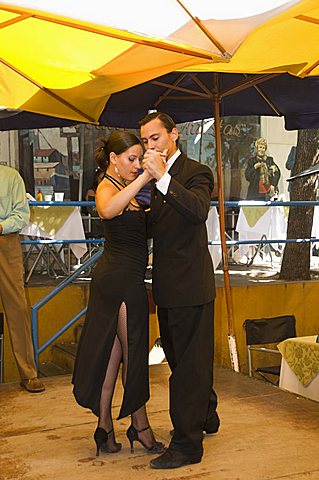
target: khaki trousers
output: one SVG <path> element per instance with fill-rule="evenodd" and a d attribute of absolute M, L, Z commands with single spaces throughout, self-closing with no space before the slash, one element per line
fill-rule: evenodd
<path fill-rule="evenodd" d="M 31 330 L 31 323 L 25 294 L 24 283 L 24 273 L 22 251 L 18 233 L 12 233 L 0 236 L 0 295 L 4 310 L 7 323 L 13 352 L 21 379 L 29 379 L 37 376 Z"/>

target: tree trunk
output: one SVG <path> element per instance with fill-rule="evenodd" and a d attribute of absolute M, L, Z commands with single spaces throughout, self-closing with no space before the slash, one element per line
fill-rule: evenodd
<path fill-rule="evenodd" d="M 279 278 L 283 280 L 310 280 L 310 248 L 313 246 L 309 243 L 297 243 L 295 242 L 286 244 L 284 251 L 280 274 Z M 293 176 L 319 162 L 317 145 L 319 130 L 299 130 L 298 137 L 295 162 L 291 174 Z M 295 239 L 310 238 L 312 227 L 314 207 L 302 207 L 291 206 L 289 212 L 287 234 L 287 239 Z M 290 201 L 311 201 L 316 200 L 316 189 L 315 189 L 317 174 L 306 176 L 291 181 Z"/>

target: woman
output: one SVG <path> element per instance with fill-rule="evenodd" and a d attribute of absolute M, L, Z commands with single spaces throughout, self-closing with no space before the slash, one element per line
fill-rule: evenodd
<path fill-rule="evenodd" d="M 148 301 L 144 281 L 147 259 L 146 218 L 145 213 L 134 197 L 151 178 L 146 171 L 139 175 L 143 150 L 138 138 L 127 132 L 114 131 L 107 140 L 101 140 L 102 144 L 97 150 L 96 160 L 100 168 L 106 172 L 103 180 L 98 187 L 96 197 L 96 206 L 104 225 L 105 243 L 104 253 L 94 271 L 91 284 L 90 297 L 86 318 L 78 349 L 73 378 L 75 398 L 79 404 L 92 410 L 98 417 L 98 425 L 94 435 L 98 456 L 100 450 L 109 453 L 117 453 L 122 447 L 115 439 L 111 414 L 112 397 L 120 365 L 122 362 L 122 381 L 124 388 L 123 400 L 118 419 L 131 415 L 131 425 L 126 433 L 133 453 L 134 441 L 139 441 L 150 453 L 158 453 L 164 450 L 163 444 L 156 441 L 148 422 L 145 405 L 149 398 L 148 361 Z"/>
<path fill-rule="evenodd" d="M 256 150 L 256 155 L 250 159 L 249 158 L 245 172 L 246 180 L 249 182 L 247 194 L 247 200 L 268 200 L 278 194 L 278 185 L 281 174 L 280 170 L 274 161 L 274 159 L 266 154 L 267 148 L 267 142 L 264 138 L 260 138 L 255 142 Z"/>

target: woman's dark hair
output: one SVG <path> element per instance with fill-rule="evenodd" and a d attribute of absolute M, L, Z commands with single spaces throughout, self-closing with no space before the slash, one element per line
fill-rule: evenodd
<path fill-rule="evenodd" d="M 158 118 L 162 123 L 166 130 L 170 133 L 173 129 L 174 128 L 176 128 L 176 125 L 174 121 L 168 114 L 159 112 L 154 112 L 147 114 L 139 123 L 140 127 L 145 125 L 151 121 Z"/>
<path fill-rule="evenodd" d="M 104 138 L 100 138 L 101 145 L 96 149 L 95 158 L 96 162 L 100 168 L 100 169 L 105 171 L 109 165 L 109 157 L 111 152 L 114 152 L 117 156 L 123 153 L 133 146 L 138 144 L 142 145 L 140 140 L 133 134 L 129 132 L 123 131 L 113 131 L 108 139 Z"/>

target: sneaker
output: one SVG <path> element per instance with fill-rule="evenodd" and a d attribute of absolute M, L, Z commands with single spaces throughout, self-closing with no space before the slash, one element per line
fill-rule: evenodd
<path fill-rule="evenodd" d="M 36 377 L 35 378 L 29 379 L 21 380 L 20 385 L 21 387 L 25 388 L 28 392 L 35 393 L 43 392 L 45 389 L 45 387 L 41 380 Z"/>

